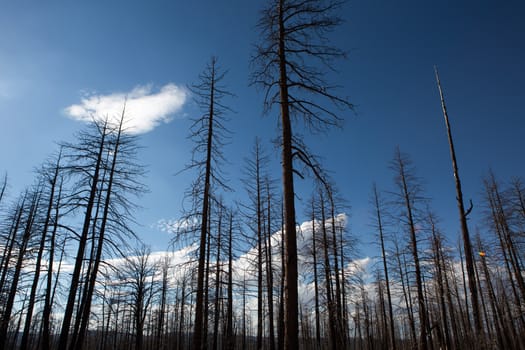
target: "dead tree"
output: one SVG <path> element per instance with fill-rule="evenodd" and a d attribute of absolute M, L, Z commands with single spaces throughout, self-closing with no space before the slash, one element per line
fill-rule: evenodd
<path fill-rule="evenodd" d="M 222 72 L 217 63 L 217 58 L 213 57 L 199 78 L 199 82 L 190 88 L 195 95 L 197 103 L 203 112 L 202 116 L 194 119 L 190 136 L 195 142 L 193 153 L 193 161 L 185 168 L 198 170 L 198 176 L 189 194 L 193 203 L 193 214 L 200 219 L 199 224 L 197 282 L 194 329 L 192 349 L 201 350 L 207 347 L 205 336 L 205 277 L 207 249 L 206 244 L 208 240 L 210 220 L 210 206 L 215 197 L 213 191 L 218 188 L 229 189 L 220 172 L 220 163 L 225 161 L 221 152 L 228 132 L 224 125 L 225 113 L 232 110 L 223 104 L 223 99 L 233 95 L 223 87 L 223 80 L 226 73 Z"/>
<path fill-rule="evenodd" d="M 55 193 L 57 189 L 59 177 L 61 154 L 57 156 L 56 164 L 48 169 L 42 169 L 42 176 L 45 182 L 48 182 L 49 186 L 48 192 L 46 192 L 47 200 L 46 208 L 45 209 L 46 213 L 43 224 L 37 254 L 34 274 L 29 297 L 27 310 L 25 320 L 24 329 L 20 345 L 20 350 L 27 350 L 29 343 L 33 313 L 36 300 L 36 294 L 39 283 L 42 262 L 42 258 L 44 253 L 46 242 L 48 238 L 48 230 L 51 221 L 53 208 L 55 204 Z"/>
<path fill-rule="evenodd" d="M 266 200 L 267 204 L 266 209 L 266 222 L 265 253 L 266 265 L 267 287 L 268 310 L 269 328 L 269 344 L 270 342 L 269 350 L 275 350 L 274 302 L 273 292 L 274 284 L 273 269 L 272 236 L 273 232 L 272 197 L 270 180 L 267 176 L 264 180 L 264 184 L 266 189 Z"/>
<path fill-rule="evenodd" d="M 227 298 L 226 326 L 225 339 L 225 349 L 229 350 L 233 350 L 235 346 L 235 343 L 233 327 L 233 212 L 230 211 L 229 216 L 228 241 L 228 267 Z"/>
<path fill-rule="evenodd" d="M 459 213 L 462 236 L 464 247 L 465 259 L 472 305 L 472 309 L 476 334 L 482 337 L 483 331 L 479 307 L 478 294 L 475 277 L 474 268 L 474 263 L 472 255 L 472 246 L 467 221 L 467 217 L 472 209 L 472 205 L 468 210 L 465 210 L 461 185 L 458 169 L 455 150 L 453 141 L 451 128 L 438 73 L 436 66 L 435 69 L 436 79 L 440 95 L 442 108 L 446 126 L 454 176 L 456 189 L 456 197 Z"/>
<path fill-rule="evenodd" d="M 88 238 L 91 226 L 93 210 L 95 206 L 95 201 L 98 189 L 100 178 L 100 174 L 103 167 L 103 159 L 105 147 L 105 141 L 108 131 L 107 119 L 103 124 L 93 123 L 94 132 L 90 134 L 85 133 L 80 139 L 90 146 L 83 149 L 91 151 L 94 143 L 96 151 L 91 154 L 87 155 L 88 159 L 93 156 L 93 163 L 91 169 L 92 173 L 89 176 L 91 179 L 87 195 L 87 202 L 83 222 L 82 230 L 80 234 L 76 257 L 72 276 L 60 334 L 58 350 L 66 350 L 68 343 L 69 333 L 75 307 L 75 301 L 80 282 L 82 266 L 83 266 L 86 247 L 88 243 Z"/>
<path fill-rule="evenodd" d="M 264 302 L 263 291 L 264 267 L 268 265 L 265 253 L 266 249 L 262 251 L 266 241 L 264 233 L 265 217 L 265 211 L 263 206 L 266 201 L 264 195 L 263 180 L 268 162 L 268 158 L 264 153 L 259 139 L 256 138 L 255 143 L 250 155 L 246 160 L 244 185 L 249 199 L 249 203 L 246 207 L 247 225 L 253 233 L 253 239 L 255 243 L 256 257 L 254 263 L 256 268 L 257 284 L 257 320 L 256 349 L 261 350 L 263 346 Z"/>
<path fill-rule="evenodd" d="M 420 335 L 419 346 L 420 350 L 425 350 L 429 347 L 427 339 L 429 326 L 428 320 L 428 316 L 425 303 L 425 297 L 423 291 L 423 284 L 421 266 L 419 255 L 418 240 L 416 232 L 415 204 L 422 199 L 419 193 L 418 185 L 410 165 L 408 158 L 400 152 L 399 147 L 396 151 L 392 167 L 396 174 L 396 182 L 399 192 L 398 196 L 400 204 L 404 207 L 404 215 L 405 223 L 408 228 L 412 259 L 414 264 L 417 292 Z"/>
<path fill-rule="evenodd" d="M 18 291 L 18 287 L 28 247 L 31 239 L 35 232 L 35 229 L 39 206 L 42 193 L 42 189 L 39 186 L 31 192 L 30 196 L 29 208 L 26 208 L 26 212 L 23 229 L 18 238 L 16 247 L 17 251 L 16 261 L 11 279 L 11 284 L 9 288 L 4 308 L 0 320 L 0 350 L 4 350 L 7 345 L 7 335 L 10 321 L 15 303 L 15 299 Z M 6 268 L 10 267 L 6 264 Z"/>
<path fill-rule="evenodd" d="M 314 292 L 314 300 L 315 322 L 316 336 L 315 340 L 317 348 L 321 348 L 321 328 L 320 315 L 319 296 L 318 273 L 317 267 L 318 265 L 317 259 L 316 234 L 315 205 L 316 198 L 312 197 L 311 203 L 312 209 L 311 207 L 312 235 L 312 252 L 313 264 Z"/>
<path fill-rule="evenodd" d="M 126 258 L 124 264 L 119 272 L 119 278 L 124 287 L 129 299 L 133 321 L 135 337 L 134 349 L 139 350 L 143 349 L 144 330 L 146 317 L 151 304 L 153 293 L 155 289 L 155 283 L 154 278 L 157 271 L 157 265 L 151 261 L 151 253 L 149 248 L 143 244 L 134 250 L 133 255 Z"/>
<path fill-rule="evenodd" d="M 390 347 L 391 349 L 396 350 L 395 327 L 394 322 L 392 300 L 392 294 L 390 288 L 390 280 L 388 270 L 387 258 L 385 246 L 385 236 L 383 219 L 382 208 L 382 203 L 376 186 L 374 183 L 373 190 L 373 200 L 375 215 L 375 225 L 377 229 L 380 243 L 381 247 L 381 254 L 383 265 L 383 269 L 385 280 L 387 297 L 388 301 L 389 324 L 388 333 L 389 331 Z"/>
<path fill-rule="evenodd" d="M 333 93 L 333 87 L 324 81 L 325 71 L 321 67 L 331 67 L 332 60 L 344 56 L 343 52 L 329 45 L 325 34 L 342 22 L 336 12 L 342 5 L 344 1 L 332 0 L 323 1 L 311 0 L 270 0 L 263 11 L 258 24 L 262 38 L 253 61 L 255 66 L 252 82 L 265 90 L 265 110 L 269 111 L 276 104 L 280 108 L 282 180 L 284 198 L 286 279 L 285 298 L 285 349 L 297 349 L 299 345 L 297 270 L 297 252 L 294 191 L 293 142 L 292 116 L 303 118 L 306 124 L 314 128 L 323 129 L 340 124 L 341 119 L 334 110 L 324 104 L 322 100 L 344 108 L 353 107 L 346 99 L 338 97 Z M 320 65 L 316 66 L 305 64 L 316 60 Z"/>
<path fill-rule="evenodd" d="M 55 253 L 56 249 L 60 214 L 61 203 L 63 196 L 62 191 L 63 193 L 64 178 L 61 176 L 57 191 L 57 198 L 54 204 L 53 213 L 53 224 L 49 241 L 46 283 L 44 301 L 44 305 L 42 319 L 43 326 L 42 329 L 42 350 L 49 350 L 51 345 L 51 323 L 52 301 L 58 280 L 58 273 L 55 282 L 55 288 L 53 288 L 53 273 L 55 261 Z M 58 271 L 60 271 L 61 258 L 59 264 Z"/>
<path fill-rule="evenodd" d="M 136 137 L 125 131 L 125 108 L 119 117 L 106 118 L 103 122 L 94 121 L 78 135 L 78 142 L 63 144 L 64 172 L 75 179 L 75 189 L 69 200 L 70 211 L 83 211 L 83 222 L 81 231 L 78 235 L 78 243 L 72 278 L 60 334 L 58 349 L 65 350 L 68 346 L 73 349 L 80 349 L 83 343 L 83 338 L 89 323 L 91 304 L 99 267 L 105 246 L 116 252 L 130 237 L 136 237 L 127 224 L 133 220 L 132 211 L 135 207 L 130 196 L 138 196 L 145 190 L 139 179 L 143 174 L 143 167 L 136 163 L 137 142 Z M 71 322 L 75 315 L 75 321 L 71 338 L 69 338 Z M 84 284 L 79 297 L 77 296 L 82 280 Z"/>
<path fill-rule="evenodd" d="M 5 172 L 4 177 L 1 187 L 0 192 L 0 203 L 1 203 L 6 191 L 7 186 L 8 182 L 7 172 L 6 174 Z"/>

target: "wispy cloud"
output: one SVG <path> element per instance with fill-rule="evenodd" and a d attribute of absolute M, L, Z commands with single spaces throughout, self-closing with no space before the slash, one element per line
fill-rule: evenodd
<path fill-rule="evenodd" d="M 195 230 L 199 227 L 199 221 L 195 216 L 190 218 L 186 218 L 177 220 L 173 219 L 162 219 L 158 220 L 158 221 L 154 227 L 158 228 L 160 231 L 168 233 L 173 234 L 183 231 L 183 232 L 187 232 Z"/>
<path fill-rule="evenodd" d="M 150 131 L 160 124 L 169 122 L 175 114 L 181 110 L 188 97 L 188 91 L 183 87 L 170 83 L 155 91 L 151 85 L 138 86 L 129 92 L 125 93 L 121 92 L 104 95 L 96 94 L 89 94 L 84 96 L 79 104 L 74 104 L 64 109 L 66 115 L 73 119 L 81 121 L 90 121 L 94 119 L 98 120 L 106 118 L 120 118 L 125 102 L 126 104 L 126 117 L 125 122 L 127 131 L 136 134 L 145 133 Z"/>

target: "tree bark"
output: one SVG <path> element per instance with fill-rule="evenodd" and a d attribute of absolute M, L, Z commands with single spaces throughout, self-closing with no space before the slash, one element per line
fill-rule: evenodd
<path fill-rule="evenodd" d="M 285 227 L 284 235 L 285 239 L 285 267 L 286 271 L 285 276 L 285 297 L 284 301 L 285 309 L 284 325 L 285 323 L 284 342 L 284 350 L 295 350 L 299 348 L 299 341 L 298 336 L 299 332 L 298 321 L 298 288 L 297 281 L 298 277 L 297 262 L 297 246 L 295 212 L 293 171 L 292 154 L 292 127 L 290 119 L 287 76 L 285 42 L 284 11 L 284 0 L 279 0 L 278 8 L 279 46 L 278 52 L 279 62 L 279 84 L 282 137 L 282 175 L 284 199 Z"/>

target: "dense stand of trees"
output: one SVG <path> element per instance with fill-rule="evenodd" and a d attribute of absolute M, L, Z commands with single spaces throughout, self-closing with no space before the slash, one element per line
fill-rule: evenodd
<path fill-rule="evenodd" d="M 38 171 L 36 184 L 24 191 L 20 198 L 6 208 L 2 222 L 2 258 L 1 265 L 2 319 L 0 329 L 0 348 L 11 348 L 17 341 L 22 349 L 36 347 L 69 349 L 79 348 L 83 342 L 92 319 L 92 303 L 95 298 L 101 264 L 112 255 L 118 254 L 129 238 L 135 236 L 129 225 L 133 221 L 131 197 L 143 191 L 139 179 L 144 170 L 135 162 L 136 138 L 125 132 L 124 109 L 121 118 L 95 121 L 77 135 L 77 142 L 62 144 L 57 155 Z M 61 269 L 65 258 L 72 269 L 71 278 L 64 277 Z M 56 324 L 57 313 L 62 314 L 59 333 Z M 14 319 L 18 320 L 16 328 L 12 328 Z"/>
<path fill-rule="evenodd" d="M 95 121 L 81 131 L 75 143 L 61 144 L 59 151 L 36 172 L 36 183 L 16 197 L 9 193 L 8 176 L 4 176 L 0 201 L 2 219 L 0 267 L 1 347 L 25 349 L 157 349 L 187 349 L 195 346 L 197 311 L 201 312 L 200 348 L 223 349 L 281 349 L 285 347 L 286 321 L 286 243 L 282 196 L 272 177 L 269 157 L 259 138 L 246 159 L 245 184 L 248 201 L 228 207 L 224 199 L 226 186 L 210 186 L 205 232 L 202 286 L 198 286 L 200 247 L 186 244 L 200 239 L 203 191 L 198 180 L 190 190 L 197 205 L 185 215 L 175 235 L 186 248 L 170 253 L 152 253 L 131 231 L 133 205 L 130 199 L 141 191 L 142 168 L 135 163 L 136 138 L 122 131 L 125 119 Z M 483 181 L 484 201 L 477 204 L 484 215 L 472 240 L 472 257 L 482 331 L 477 330 L 463 241 L 443 231 L 409 156 L 397 149 L 391 163 L 393 181 L 388 192 L 372 187 L 370 237 L 377 237 L 377 264 L 367 264 L 357 259 L 355 238 L 347 233 L 347 219 L 336 189 L 313 158 L 304 151 L 314 173 L 311 200 L 304 201 L 306 222 L 297 226 L 298 292 L 298 347 L 308 349 L 376 349 L 383 348 L 460 349 L 468 347 L 523 349 L 525 285 L 523 275 L 525 211 L 525 186 L 518 178 L 503 183 L 490 171 Z M 208 132 L 208 124 L 199 122 L 199 131 Z M 212 179 L 222 179 L 215 167 Z M 196 308 L 201 288 L 202 308 Z M 174 259 L 175 254 L 183 254 L 184 259 Z"/>
<path fill-rule="evenodd" d="M 340 124 L 342 113 L 353 105 L 335 94 L 324 68 L 332 69 L 334 60 L 345 53 L 330 45 L 326 35 L 340 23 L 337 12 L 344 2 L 335 0 L 270 0 L 258 21 L 262 36 L 254 58 L 253 83 L 263 88 L 266 112 L 279 105 L 280 174 L 271 173 L 275 167 L 262 139 L 257 138 L 244 162 L 245 201 L 229 203 L 224 150 L 227 146 L 230 109 L 224 101 L 233 96 L 226 87 L 227 76 L 213 57 L 191 89 L 202 114 L 194 118 L 189 132 L 194 148 L 187 170 L 196 176 L 186 193 L 187 207 L 173 232 L 173 252 L 155 253 L 137 238 L 134 228 L 134 198 L 145 190 L 141 184 L 144 170 L 136 161 L 138 139 L 126 131 L 126 113 L 94 120 L 78 133 L 75 142 L 61 143 L 57 152 L 35 173 L 35 183 L 18 195 L 9 193 L 9 176 L 4 175 L 0 183 L 0 349 L 285 349 L 521 349 L 525 348 L 525 282 L 523 273 L 525 254 L 525 184 L 518 178 L 502 183 L 491 170 L 483 181 L 484 199 L 475 205 L 485 214 L 471 235 L 466 219 L 473 207 L 465 209 L 450 123 L 438 77 L 438 84 L 450 148 L 457 198 L 459 212 L 458 241 L 455 232 L 444 232 L 410 157 L 396 148 L 390 167 L 393 180 L 384 192 L 372 187 L 370 206 L 370 232 L 358 232 L 363 241 L 376 240 L 378 256 L 360 260 L 355 237 L 349 233 L 342 195 L 296 131 L 305 127 L 323 131 Z M 293 182 L 311 181 L 311 193 L 298 197 Z M 298 202 L 304 206 L 305 223 L 296 222 Z M 281 176 L 281 187 L 274 179 Z"/>

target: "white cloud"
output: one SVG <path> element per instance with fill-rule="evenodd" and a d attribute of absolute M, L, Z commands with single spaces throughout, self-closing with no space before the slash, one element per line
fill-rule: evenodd
<path fill-rule="evenodd" d="M 189 232 L 195 230 L 199 227 L 199 221 L 195 216 L 190 218 L 186 218 L 177 220 L 173 219 L 162 219 L 158 220 L 156 226 L 160 231 L 172 234 L 178 233 L 182 231 L 185 232 Z"/>
<path fill-rule="evenodd" d="M 106 95 L 90 94 L 84 96 L 79 104 L 74 104 L 65 108 L 65 112 L 70 118 L 81 121 L 91 121 L 93 118 L 99 120 L 107 117 L 117 120 L 121 116 L 125 101 L 126 103 L 126 113 L 125 125 L 127 132 L 135 134 L 145 133 L 150 131 L 160 124 L 169 122 L 174 114 L 180 111 L 188 97 L 188 91 L 184 88 L 171 83 L 162 87 L 156 93 L 151 85 L 138 86 L 128 93 L 114 93 Z"/>

